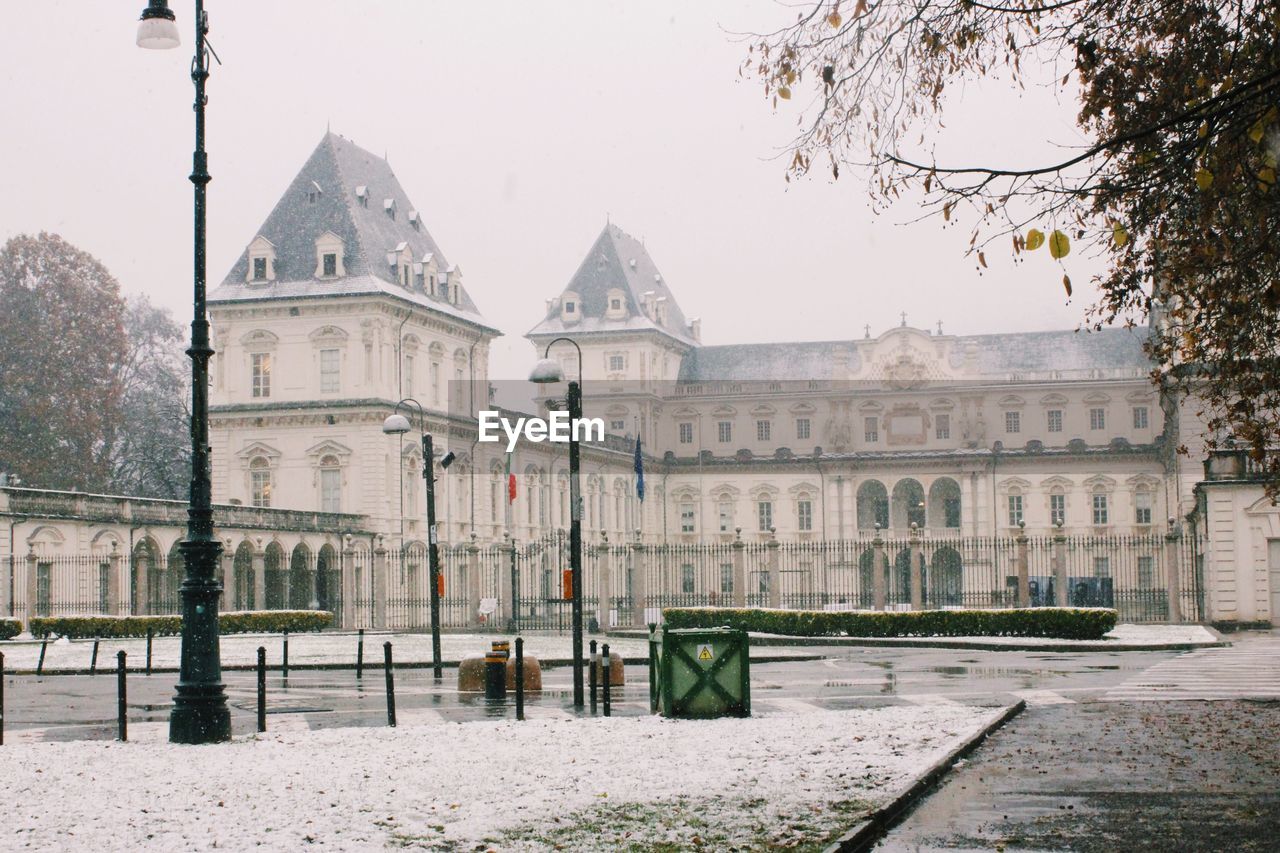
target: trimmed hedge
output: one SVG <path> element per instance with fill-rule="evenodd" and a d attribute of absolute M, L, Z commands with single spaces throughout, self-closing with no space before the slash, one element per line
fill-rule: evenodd
<path fill-rule="evenodd" d="M 753 632 L 806 637 L 843 636 L 886 638 L 898 637 L 995 636 L 1039 637 L 1084 640 L 1098 640 L 1116 626 L 1118 615 L 1115 609 L 1039 607 L 1020 609 L 960 610 L 929 610 L 904 612 L 854 611 L 838 612 L 719 608 L 670 608 L 663 611 L 664 622 L 671 629 L 726 627 Z"/>
<path fill-rule="evenodd" d="M 173 636 L 181 633 L 181 616 L 94 616 L 38 617 L 32 619 L 30 629 L 33 637 L 63 636 L 73 639 L 146 637 L 149 629 L 155 636 Z M 331 625 L 334 615 L 327 611 L 297 610 L 280 610 L 276 611 L 233 611 L 219 614 L 220 634 L 301 632 L 318 631 Z"/>
<path fill-rule="evenodd" d="M 5 617 L 0 619 L 0 640 L 6 640 L 14 637 L 23 632 L 23 625 L 21 621 L 14 618 Z"/>

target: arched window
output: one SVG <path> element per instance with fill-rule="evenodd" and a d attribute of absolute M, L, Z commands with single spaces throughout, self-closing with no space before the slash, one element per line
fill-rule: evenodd
<path fill-rule="evenodd" d="M 251 505 L 255 507 L 271 507 L 272 479 L 269 461 L 264 457 L 259 456 L 252 459 L 249 464 L 251 493 Z"/>
<path fill-rule="evenodd" d="M 883 529 L 889 526 L 889 509 L 888 494 L 884 485 L 876 480 L 869 480 L 864 482 L 859 486 L 856 499 L 858 528 L 862 530 L 870 530 L 877 524 Z"/>
<path fill-rule="evenodd" d="M 893 527 L 898 530 L 908 528 L 913 524 L 921 528 L 925 526 L 926 518 L 925 493 L 920 483 L 912 477 L 897 481 L 893 490 L 892 511 L 891 515 Z"/>

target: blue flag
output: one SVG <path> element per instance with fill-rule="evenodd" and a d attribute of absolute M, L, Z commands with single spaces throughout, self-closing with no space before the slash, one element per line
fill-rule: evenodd
<path fill-rule="evenodd" d="M 634 454 L 634 470 L 636 477 L 636 492 L 639 499 L 643 502 L 645 493 L 643 462 L 641 448 L 641 438 L 637 435 Z"/>

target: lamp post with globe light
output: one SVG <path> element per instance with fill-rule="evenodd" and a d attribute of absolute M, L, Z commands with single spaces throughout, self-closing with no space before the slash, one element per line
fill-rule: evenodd
<path fill-rule="evenodd" d="M 206 92 L 210 56 L 217 59 L 207 41 L 209 26 L 202 0 L 195 0 L 195 53 L 190 70 L 195 89 L 195 147 L 190 180 L 194 186 L 194 284 L 191 344 L 187 351 L 192 363 L 191 474 L 187 537 L 180 545 L 186 572 L 180 591 L 182 607 L 180 672 L 170 722 L 170 742 L 197 744 L 230 741 L 230 716 L 220 666 L 218 602 L 222 587 L 215 573 L 222 547 L 213 532 L 208 413 L 208 364 L 213 352 L 210 345 L 206 312 L 206 187 L 210 180 L 204 143 Z M 150 0 L 139 21 L 135 43 L 145 49 L 169 49 L 179 47 L 180 40 L 174 14 L 166 0 Z"/>
<path fill-rule="evenodd" d="M 576 424 L 582 417 L 582 396 L 579 381 L 582 375 L 583 358 L 581 349 L 577 343 L 566 337 L 558 337 L 547 344 L 543 358 L 536 363 L 530 374 L 530 381 L 537 384 L 554 384 L 564 381 L 564 373 L 559 362 L 550 358 L 550 348 L 560 342 L 567 342 L 576 349 L 578 357 L 578 379 L 568 381 L 566 400 L 570 423 L 569 462 L 570 497 L 570 559 L 574 706 L 578 709 L 584 708 L 583 664 L 582 546 L 580 472 L 580 448 L 577 436 Z"/>
<path fill-rule="evenodd" d="M 385 419 L 381 430 L 387 435 L 404 435 L 411 430 L 409 418 L 399 412 L 402 406 L 416 408 L 420 426 L 423 473 L 426 489 L 426 506 L 428 539 L 429 589 L 432 642 L 433 675 L 436 680 L 442 679 L 442 665 L 440 627 L 439 553 L 435 513 L 434 458 L 432 436 L 427 432 L 423 407 L 413 398 L 399 400 L 392 414 Z M 442 470 L 448 469 L 456 456 L 449 451 L 439 460 Z"/>

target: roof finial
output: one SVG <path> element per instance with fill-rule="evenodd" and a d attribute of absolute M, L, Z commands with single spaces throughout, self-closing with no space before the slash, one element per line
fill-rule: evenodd
<path fill-rule="evenodd" d="M 901 327 L 905 328 L 907 324 L 906 319 L 907 321 L 907 314 L 904 310 L 901 315 Z"/>
<path fill-rule="evenodd" d="M 942 321 L 938 319 L 937 324 L 937 332 L 938 336 L 942 336 L 943 334 Z"/>
<path fill-rule="evenodd" d="M 864 335 L 865 339 L 871 339 L 870 330 L 870 325 L 865 323 L 864 330 Z"/>

